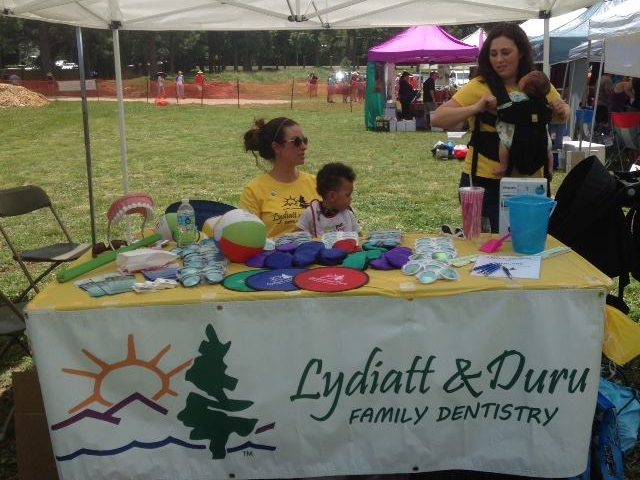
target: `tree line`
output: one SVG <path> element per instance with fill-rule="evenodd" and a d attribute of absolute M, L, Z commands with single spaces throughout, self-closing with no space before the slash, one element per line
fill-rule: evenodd
<path fill-rule="evenodd" d="M 190 72 L 200 68 L 210 73 L 220 73 L 226 69 L 249 71 L 286 68 L 290 66 L 308 67 L 319 66 L 330 66 L 354 69 L 366 64 L 368 49 L 390 38 L 403 28 L 372 28 L 353 30 L 269 31 L 166 31 L 158 32 L 136 31 L 120 31 L 121 61 L 131 75 L 154 75 L 159 71 L 172 72 L 181 71 Z M 47 72 L 56 72 L 55 60 L 78 62 L 75 27 L 57 24 L 0 16 L 0 69 L 15 66 L 28 67 L 33 78 L 45 78 Z M 82 29 L 86 72 L 105 78 L 114 78 L 112 35 L 110 30 Z M 466 25 L 446 28 L 459 39 L 476 30 L 477 25 Z"/>

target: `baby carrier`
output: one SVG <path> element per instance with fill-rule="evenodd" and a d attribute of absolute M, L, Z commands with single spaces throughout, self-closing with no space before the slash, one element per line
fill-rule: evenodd
<path fill-rule="evenodd" d="M 487 158 L 498 161 L 498 134 L 493 132 L 480 132 L 480 122 L 494 126 L 497 120 L 515 125 L 512 143 L 510 150 L 510 160 L 506 175 L 510 176 L 514 169 L 521 175 L 531 175 L 544 167 L 544 176 L 548 179 L 548 132 L 547 127 L 551 120 L 552 112 L 546 99 L 532 98 L 519 102 L 513 102 L 507 92 L 506 88 L 503 84 L 493 85 L 488 82 L 491 91 L 498 101 L 497 116 L 487 112 L 477 115 L 474 128 L 470 142 L 474 147 L 472 166 L 472 176 L 475 176 L 477 168 L 477 152 L 481 153 Z"/>
<path fill-rule="evenodd" d="M 638 179 L 640 172 L 617 172 L 611 175 L 597 157 L 591 155 L 573 168 L 560 186 L 555 197 L 557 204 L 549 223 L 549 233 L 581 255 L 609 277 L 619 277 L 618 297 L 611 295 L 607 296 L 607 303 L 626 313 L 630 312 L 623 299 L 625 287 L 630 283 L 630 275 L 640 281 L 640 183 Z M 628 208 L 626 215 L 622 208 Z"/>

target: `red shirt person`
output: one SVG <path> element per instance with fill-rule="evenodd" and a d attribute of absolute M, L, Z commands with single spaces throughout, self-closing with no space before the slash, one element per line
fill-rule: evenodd
<path fill-rule="evenodd" d="M 199 69 L 195 76 L 195 83 L 197 87 L 199 92 L 202 92 L 203 88 L 205 84 L 205 77 L 204 73 L 200 70 Z"/>

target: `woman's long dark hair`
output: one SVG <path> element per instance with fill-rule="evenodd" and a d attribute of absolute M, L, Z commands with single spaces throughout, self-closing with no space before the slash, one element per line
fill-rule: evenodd
<path fill-rule="evenodd" d="M 487 36 L 480 51 L 478 59 L 478 74 L 490 85 L 499 85 L 503 82 L 491 65 L 490 57 L 491 42 L 498 37 L 504 37 L 508 38 L 514 42 L 518 50 L 520 56 L 517 73 L 516 81 L 518 81 L 525 75 L 534 69 L 532 49 L 526 34 L 519 25 L 512 23 L 502 23 L 493 27 Z"/>

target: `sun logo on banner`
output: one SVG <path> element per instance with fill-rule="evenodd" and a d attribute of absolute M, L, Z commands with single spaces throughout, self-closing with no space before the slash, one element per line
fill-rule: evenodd
<path fill-rule="evenodd" d="M 119 373 L 130 373 L 135 370 L 135 375 L 126 375 L 126 377 L 135 379 L 135 384 L 131 386 L 136 392 L 140 389 L 140 385 L 157 385 L 159 381 L 160 387 L 154 392 L 141 392 L 149 396 L 154 402 L 166 395 L 177 396 L 176 392 L 172 390 L 170 384 L 172 377 L 191 365 L 193 360 L 188 360 L 167 372 L 160 368 L 159 364 L 164 355 L 171 349 L 171 345 L 167 345 L 163 348 L 150 360 L 144 360 L 138 357 L 136 353 L 134 336 L 130 334 L 128 337 L 126 358 L 114 363 L 108 363 L 85 349 L 81 349 L 83 353 L 101 369 L 96 373 L 85 370 L 62 368 L 63 372 L 70 374 L 89 378 L 93 380 L 93 390 L 90 396 L 69 410 L 68 414 L 72 414 L 95 402 L 110 408 L 115 403 L 107 399 L 103 390 L 109 378 L 116 378 L 120 387 L 125 376 Z M 142 375 L 150 377 L 148 383 L 140 381 Z"/>

